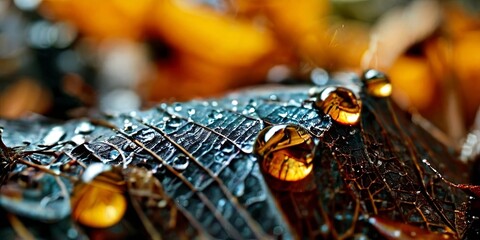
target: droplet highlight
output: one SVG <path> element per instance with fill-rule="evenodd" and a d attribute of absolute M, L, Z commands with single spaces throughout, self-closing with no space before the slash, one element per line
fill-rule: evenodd
<path fill-rule="evenodd" d="M 183 171 L 188 168 L 189 162 L 189 157 L 186 156 L 182 154 L 178 156 L 173 160 L 172 166 L 175 170 L 179 171 Z"/>
<path fill-rule="evenodd" d="M 95 126 L 90 123 L 91 122 L 80 122 L 76 128 L 75 129 L 75 134 L 89 134 L 95 130 Z"/>
<path fill-rule="evenodd" d="M 346 88 L 340 87 L 326 87 L 323 91 L 319 93 L 315 102 L 315 107 L 321 110 L 326 114 L 327 114 L 335 121 L 342 124 L 352 125 L 357 123 L 359 119 L 361 111 L 361 102 L 354 93 L 350 90 Z"/>
<path fill-rule="evenodd" d="M 267 127 L 260 132 L 254 145 L 254 152 L 259 158 L 261 166 L 263 171 L 276 178 L 283 181 L 298 181 L 303 179 L 309 175 L 313 168 L 313 155 L 314 144 L 311 135 L 305 128 L 295 125 L 279 125 Z"/>
<path fill-rule="evenodd" d="M 57 143 L 61 140 L 63 139 L 66 134 L 66 131 L 62 128 L 64 127 L 57 126 L 55 127 L 53 127 L 46 135 L 43 139 L 43 140 L 42 144 L 48 146 L 53 145 Z"/>
<path fill-rule="evenodd" d="M 363 84 L 364 82 L 364 87 L 367 93 L 372 96 L 381 98 L 384 97 L 389 97 L 392 93 L 392 86 L 389 79 L 388 78 L 384 73 L 373 69 L 369 69 L 364 72 L 362 78 Z"/>

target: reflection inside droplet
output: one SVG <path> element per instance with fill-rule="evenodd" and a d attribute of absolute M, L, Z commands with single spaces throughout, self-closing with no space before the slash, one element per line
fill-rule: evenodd
<path fill-rule="evenodd" d="M 361 102 L 355 95 L 352 91 L 346 88 L 340 87 L 328 87 L 323 90 L 317 97 L 315 104 L 316 107 L 332 117 L 333 120 L 342 124 L 354 124 L 358 122 L 360 116 L 361 110 Z"/>
<path fill-rule="evenodd" d="M 254 148 L 255 153 L 260 159 L 263 171 L 278 179 L 285 181 L 297 181 L 305 178 L 312 171 L 313 165 L 313 154 L 314 144 L 311 136 L 307 130 L 299 126 L 293 125 L 276 125 L 278 126 L 267 127 L 260 132 L 255 143 Z"/>

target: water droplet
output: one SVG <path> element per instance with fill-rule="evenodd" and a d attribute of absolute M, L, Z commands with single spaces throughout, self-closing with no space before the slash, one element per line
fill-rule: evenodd
<path fill-rule="evenodd" d="M 75 129 L 75 134 L 88 134 L 95 130 L 95 126 L 93 125 L 89 122 L 82 122 L 78 124 L 78 125 Z"/>
<path fill-rule="evenodd" d="M 230 154 L 235 150 L 235 145 L 228 143 L 224 143 L 226 144 L 222 145 L 221 150 L 223 153 Z"/>
<path fill-rule="evenodd" d="M 238 101 L 236 100 L 232 100 L 231 103 L 233 106 L 237 106 L 238 105 Z"/>
<path fill-rule="evenodd" d="M 216 101 L 212 101 L 211 104 L 211 106 L 216 107 L 218 106 L 218 102 Z"/>
<path fill-rule="evenodd" d="M 223 118 L 223 114 L 218 110 L 212 110 L 210 114 L 207 116 L 210 118 L 212 118 L 216 120 Z"/>
<path fill-rule="evenodd" d="M 285 118 L 289 115 L 288 114 L 287 112 L 282 112 L 284 113 L 280 113 L 277 115 L 283 118 Z"/>
<path fill-rule="evenodd" d="M 133 124 L 132 122 L 128 120 L 124 120 L 124 123 L 123 130 L 127 132 L 131 132 L 135 130 L 138 127 L 134 125 Z"/>
<path fill-rule="evenodd" d="M 315 104 L 316 107 L 321 110 L 326 114 L 330 115 L 331 118 L 335 121 L 342 124 L 354 124 L 358 122 L 360 116 L 361 110 L 361 102 L 355 95 L 352 91 L 346 88 L 340 87 L 328 87 L 323 90 L 317 97 Z"/>
<path fill-rule="evenodd" d="M 120 154 L 117 150 L 113 150 L 111 151 L 110 151 L 108 156 L 109 160 L 113 160 L 117 159 L 120 155 Z"/>
<path fill-rule="evenodd" d="M 375 97 L 387 97 L 391 95 L 392 91 L 392 86 L 387 76 L 383 73 L 376 70 L 371 69 L 367 70 L 363 73 L 363 75 L 362 80 L 367 93 Z"/>
<path fill-rule="evenodd" d="M 251 114 L 255 112 L 256 111 L 254 106 L 250 105 L 247 105 L 243 111 L 242 110 L 242 114 Z"/>
<path fill-rule="evenodd" d="M 279 101 L 279 99 L 277 95 L 272 94 L 272 95 L 269 96 L 269 99 L 272 101 Z"/>
<path fill-rule="evenodd" d="M 166 120 L 166 125 L 171 128 L 177 128 L 181 125 L 182 121 L 181 119 L 173 116 L 167 121 Z"/>
<path fill-rule="evenodd" d="M 182 111 L 182 105 L 178 103 L 176 103 L 174 107 L 174 110 L 177 112 Z"/>
<path fill-rule="evenodd" d="M 123 146 L 123 150 L 128 151 L 130 152 L 135 150 L 137 147 L 137 145 L 133 142 L 129 142 L 127 143 Z"/>
<path fill-rule="evenodd" d="M 233 190 L 233 194 L 237 197 L 239 197 L 243 195 L 245 191 L 245 184 L 242 182 L 236 185 L 235 186 Z"/>
<path fill-rule="evenodd" d="M 255 143 L 254 148 L 255 154 L 260 158 L 262 169 L 267 173 L 274 177 L 284 181 L 297 181 L 303 179 L 310 174 L 313 168 L 313 152 L 314 144 L 311 136 L 307 130 L 299 126 L 293 125 L 279 125 L 275 126 L 271 126 L 264 129 L 260 132 Z"/>
<path fill-rule="evenodd" d="M 141 141 L 143 143 L 147 143 L 152 141 L 155 137 L 155 132 L 152 130 L 149 130 L 147 131 L 142 132 L 138 137 L 140 142 Z"/>
<path fill-rule="evenodd" d="M 43 139 L 42 145 L 53 145 L 60 141 L 65 135 L 66 133 L 63 127 L 57 126 L 55 127 L 53 127 L 46 135 Z"/>
<path fill-rule="evenodd" d="M 172 167 L 178 171 L 182 171 L 186 169 L 188 167 L 189 163 L 189 157 L 186 156 L 182 154 L 178 156 L 173 160 Z"/>
<path fill-rule="evenodd" d="M 193 109 L 189 109 L 188 112 L 189 116 L 193 116 L 196 112 L 196 110 L 192 108 Z"/>

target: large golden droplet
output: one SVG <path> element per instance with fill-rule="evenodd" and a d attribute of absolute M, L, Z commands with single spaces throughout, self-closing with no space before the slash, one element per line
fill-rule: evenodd
<path fill-rule="evenodd" d="M 391 95 L 392 91 L 392 86 L 387 76 L 383 73 L 379 71 L 371 69 L 364 71 L 362 78 L 363 83 L 367 93 L 372 96 L 377 97 L 387 97 Z"/>
<path fill-rule="evenodd" d="M 278 179 L 285 181 L 296 181 L 304 179 L 312 171 L 313 165 L 313 154 L 314 144 L 311 136 L 307 130 L 299 126 L 293 125 L 278 125 L 265 128 L 259 134 L 254 146 L 254 150 L 260 160 L 263 171 Z"/>
<path fill-rule="evenodd" d="M 127 204 L 124 193 L 125 189 L 125 185 L 120 174 L 112 171 L 102 173 L 89 182 L 80 183 L 75 187 L 71 202 L 72 208 L 72 217 L 78 222 L 86 226 L 98 228 L 104 228 L 109 227 L 117 223 L 122 219 L 127 207 Z"/>
<path fill-rule="evenodd" d="M 319 94 L 315 103 L 315 106 L 326 114 L 330 115 L 333 120 L 342 124 L 354 124 L 358 122 L 360 116 L 361 110 L 361 102 L 352 91 L 346 88 L 340 87 L 327 87 Z"/>

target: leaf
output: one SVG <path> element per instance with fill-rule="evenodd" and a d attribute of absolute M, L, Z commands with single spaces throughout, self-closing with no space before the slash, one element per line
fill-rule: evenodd
<path fill-rule="evenodd" d="M 465 167 L 456 161 L 451 151 L 409 120 L 409 116 L 401 111 L 387 99 L 377 99 L 362 95 L 363 105 L 360 124 L 351 126 L 338 124 L 310 105 L 307 86 L 273 91 L 249 91 L 214 100 L 164 104 L 150 110 L 120 114 L 87 120 L 76 120 L 60 124 L 44 121 L 0 121 L 5 130 L 3 139 L 10 152 L 14 150 L 20 154 L 9 156 L 8 162 L 16 163 L 13 174 L 25 168 L 19 159 L 23 158 L 38 169 L 47 169 L 65 180 L 82 175 L 85 166 L 96 162 L 123 167 L 128 184 L 133 216 L 127 214 L 124 220 L 128 223 L 140 227 L 130 236 L 149 236 L 153 238 L 191 238 L 197 236 L 209 238 L 347 238 L 358 236 L 377 238 L 383 235 L 369 221 L 370 217 L 385 219 L 436 233 L 447 233 L 456 238 L 474 235 L 478 228 L 470 206 L 475 206 L 468 194 L 443 179 L 466 184 Z M 290 183 L 275 181 L 264 175 L 252 150 L 257 135 L 266 125 L 297 124 L 309 130 L 316 144 L 313 174 L 302 181 Z M 33 220 L 42 221 L 44 216 L 38 215 Z M 6 185 L 14 184 L 11 177 Z"/>

